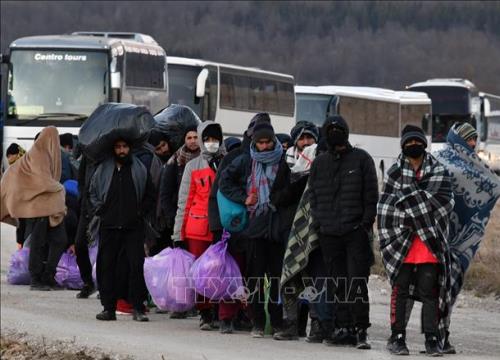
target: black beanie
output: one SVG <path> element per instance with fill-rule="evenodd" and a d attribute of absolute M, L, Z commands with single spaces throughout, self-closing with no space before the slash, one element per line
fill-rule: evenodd
<path fill-rule="evenodd" d="M 412 139 L 417 140 L 423 143 L 426 148 L 427 146 L 427 139 L 424 132 L 420 127 L 412 125 L 406 125 L 402 131 L 400 146 L 403 147 L 405 143 Z"/>
<path fill-rule="evenodd" d="M 202 141 L 205 141 L 210 137 L 218 139 L 220 143 L 222 142 L 223 138 L 222 131 L 219 124 L 211 124 L 206 127 L 202 134 Z"/>
<path fill-rule="evenodd" d="M 60 144 L 62 147 L 67 146 L 71 146 L 69 147 L 73 148 L 73 135 L 70 133 L 64 133 L 59 136 L 60 138 Z"/>
<path fill-rule="evenodd" d="M 247 136 L 252 137 L 254 129 L 253 131 L 253 129 L 257 122 L 266 122 L 270 124 L 271 124 L 271 120 L 269 114 L 267 113 L 257 113 L 251 120 L 248 126 L 247 132 Z"/>
<path fill-rule="evenodd" d="M 266 121 L 257 121 L 254 126 L 253 129 L 252 141 L 257 142 L 258 140 L 266 138 L 266 139 L 273 140 L 275 137 L 274 129 L 270 123 Z"/>
<path fill-rule="evenodd" d="M 340 129 L 347 135 L 348 138 L 349 134 L 349 128 L 347 123 L 342 116 L 338 115 L 335 115 L 328 117 L 325 121 L 322 128 L 322 135 L 326 137 L 330 128 L 333 127 Z"/>
<path fill-rule="evenodd" d="M 148 142 L 155 147 L 159 145 L 161 141 L 167 141 L 168 143 L 168 139 L 166 135 L 161 132 L 157 130 L 152 130 L 149 136 Z"/>
<path fill-rule="evenodd" d="M 6 155 L 15 155 L 19 153 L 20 151 L 20 146 L 16 143 L 12 143 L 6 150 Z"/>
<path fill-rule="evenodd" d="M 197 132 L 197 126 L 195 125 L 191 126 L 189 126 L 185 128 L 183 139 L 183 143 L 185 139 L 185 137 L 186 137 L 188 133 L 192 131 Z"/>

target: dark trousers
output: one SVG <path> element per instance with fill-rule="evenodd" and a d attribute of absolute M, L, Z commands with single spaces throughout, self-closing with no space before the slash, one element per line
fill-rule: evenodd
<path fill-rule="evenodd" d="M 80 272 L 81 278 L 85 284 L 93 284 L 92 273 L 92 265 L 89 256 L 89 244 L 87 234 L 87 228 L 89 223 L 89 219 L 83 209 L 79 219 L 76 233 L 75 238 L 75 251 L 76 259 Z"/>
<path fill-rule="evenodd" d="M 145 301 L 147 292 L 144 280 L 143 268 L 144 262 L 144 233 L 142 229 L 128 229 L 124 230 L 112 229 L 101 229 L 100 234 L 100 240 L 97 261 L 97 280 L 99 288 L 101 303 L 106 311 L 116 311 L 116 304 L 119 291 L 118 278 L 118 264 L 121 253 L 123 250 L 128 261 L 129 269 L 128 298 L 135 310 L 142 310 L 144 300 Z"/>
<path fill-rule="evenodd" d="M 29 269 L 31 276 L 33 282 L 53 283 L 58 263 L 67 245 L 67 239 L 65 229 L 63 223 L 55 227 L 50 227 L 48 217 L 38 218 L 29 219 L 31 234 L 31 238 L 29 264 Z"/>
<path fill-rule="evenodd" d="M 329 276 L 327 283 L 327 296 L 331 306 L 337 302 L 336 321 L 336 327 L 343 328 L 355 327 L 359 329 L 366 329 L 371 325 L 369 321 L 369 310 L 368 281 L 371 263 L 373 255 L 367 232 L 361 227 L 349 233 L 341 236 L 334 236 L 320 235 L 320 246 Z"/>
<path fill-rule="evenodd" d="M 264 328 L 266 319 L 265 311 L 264 278 L 266 274 L 270 282 L 268 309 L 272 327 L 276 329 L 282 327 L 283 317 L 283 312 L 279 297 L 279 291 L 283 260 L 285 250 L 283 244 L 262 240 L 257 240 L 252 243 L 251 249 L 249 249 L 247 270 L 248 281 L 247 281 L 249 290 L 252 294 L 249 299 L 252 309 L 254 320 L 254 325 L 260 328 Z"/>
<path fill-rule="evenodd" d="M 438 280 L 438 269 L 437 264 L 425 263 L 427 264 L 403 264 L 393 287 L 391 297 L 391 330 L 395 333 L 405 333 L 406 323 L 407 302 L 410 295 L 409 290 L 411 284 L 415 285 L 415 294 L 422 303 L 422 329 L 424 333 L 436 335 L 438 332 L 438 296 L 437 292 Z"/>
<path fill-rule="evenodd" d="M 335 314 L 336 314 L 335 304 L 332 304 L 327 301 L 326 282 L 326 278 L 328 277 L 328 270 L 326 267 L 322 254 L 321 249 L 318 248 L 311 253 L 310 256 L 308 268 L 308 272 L 315 281 L 314 285 L 319 295 L 310 305 L 311 317 L 312 319 L 317 318 L 323 323 L 333 323 Z"/>

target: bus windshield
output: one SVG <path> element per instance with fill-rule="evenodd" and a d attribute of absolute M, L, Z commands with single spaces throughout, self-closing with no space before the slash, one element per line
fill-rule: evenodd
<path fill-rule="evenodd" d="M 318 126 L 322 126 L 326 118 L 329 113 L 329 106 L 334 103 L 334 96 L 327 95 L 309 94 L 296 94 L 297 104 L 297 121 L 309 121 L 313 123 Z"/>
<path fill-rule="evenodd" d="M 202 103 L 202 99 L 196 98 L 196 84 L 197 78 L 202 68 L 198 67 L 180 65 L 172 64 L 168 64 L 168 72 L 169 92 L 170 104 L 181 104 L 190 107 L 197 115 L 201 117 Z"/>
<path fill-rule="evenodd" d="M 471 113 L 470 104 L 470 93 L 468 88 L 448 86 L 424 86 L 420 87 L 413 87 L 408 90 L 423 92 L 427 93 L 432 102 L 432 113 L 442 115 L 467 115 Z"/>
<path fill-rule="evenodd" d="M 8 116 L 22 120 L 33 119 L 43 114 L 78 114 L 87 116 L 91 114 L 99 104 L 103 103 L 107 100 L 108 86 L 107 88 L 108 66 L 107 53 L 103 52 L 76 50 L 12 50 L 11 55 L 12 70 L 9 81 L 9 97 Z"/>

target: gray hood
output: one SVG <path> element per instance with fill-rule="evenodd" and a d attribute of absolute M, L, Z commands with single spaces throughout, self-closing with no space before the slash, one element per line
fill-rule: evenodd
<path fill-rule="evenodd" d="M 221 125 L 213 121 L 208 121 L 203 122 L 199 124 L 197 129 L 198 137 L 198 141 L 202 156 L 208 160 L 215 156 L 223 156 L 226 152 L 222 135 L 222 130 Z M 208 152 L 204 144 L 203 139 L 203 134 L 207 128 L 212 126 L 217 127 L 220 132 L 222 140 L 220 146 L 218 150 L 215 154 Z"/>

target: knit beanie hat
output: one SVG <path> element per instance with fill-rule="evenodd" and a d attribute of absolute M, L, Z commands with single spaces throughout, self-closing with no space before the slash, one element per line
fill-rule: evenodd
<path fill-rule="evenodd" d="M 219 125 L 217 124 L 211 124 L 213 125 L 208 125 L 205 129 L 202 134 L 202 140 L 205 141 L 210 137 L 220 140 L 219 141 L 220 144 L 223 140 L 223 137 L 221 129 Z"/>
<path fill-rule="evenodd" d="M 412 125 L 406 125 L 402 131 L 400 146 L 403 147 L 405 143 L 411 140 L 417 140 L 423 143 L 425 148 L 427 147 L 428 143 L 427 144 L 427 139 L 424 132 L 420 127 Z"/>
<path fill-rule="evenodd" d="M 254 124 L 253 131 L 252 139 L 255 143 L 256 142 L 261 139 L 266 139 L 273 140 L 275 137 L 274 129 L 270 123 L 264 120 L 265 121 L 256 121 L 255 126 Z"/>
<path fill-rule="evenodd" d="M 266 122 L 270 124 L 272 122 L 268 113 L 257 113 L 251 120 L 248 126 L 247 133 L 248 137 L 252 137 L 253 133 L 253 129 L 256 123 L 259 122 Z"/>
<path fill-rule="evenodd" d="M 473 126 L 468 123 L 462 123 L 464 124 L 456 125 L 455 129 L 456 133 L 466 141 L 467 141 L 472 138 L 478 136 L 478 134 L 476 130 Z"/>
<path fill-rule="evenodd" d="M 69 147 L 73 148 L 73 135 L 70 133 L 64 133 L 59 136 L 60 140 L 60 144 L 62 147 L 67 146 L 71 146 Z"/>

